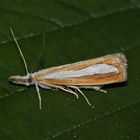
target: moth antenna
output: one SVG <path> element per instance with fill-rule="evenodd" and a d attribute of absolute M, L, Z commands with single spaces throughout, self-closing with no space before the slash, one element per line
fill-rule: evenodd
<path fill-rule="evenodd" d="M 35 84 L 36 90 L 38 95 L 39 105 L 39 109 L 41 110 L 42 109 L 41 96 L 39 90 L 39 88 L 36 82 Z"/>
<path fill-rule="evenodd" d="M 14 40 L 16 44 L 22 58 L 25 68 L 27 75 L 29 75 L 29 73 L 26 61 L 24 56 L 21 50 L 16 38 L 13 31 L 11 27 L 10 26 L 10 30 Z"/>
<path fill-rule="evenodd" d="M 43 42 L 42 40 L 43 48 L 41 50 L 39 55 L 34 66 L 32 67 L 31 71 L 31 73 L 34 69 L 38 64 L 43 53 L 44 53 L 45 45 L 45 39 L 46 37 L 44 32 L 43 37 Z"/>

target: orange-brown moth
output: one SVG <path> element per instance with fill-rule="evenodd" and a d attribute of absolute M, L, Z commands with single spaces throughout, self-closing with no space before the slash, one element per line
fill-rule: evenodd
<path fill-rule="evenodd" d="M 44 69 L 37 72 L 31 73 L 28 72 L 27 64 L 19 46 L 19 45 L 11 28 L 10 29 L 13 37 L 21 55 L 24 63 L 27 74 L 26 76 L 21 76 L 17 75 L 15 76 L 11 76 L 9 79 L 10 82 L 17 84 L 26 85 L 26 86 L 35 85 L 39 100 L 39 107 L 41 110 L 41 98 L 39 90 L 39 87 L 46 89 L 48 89 L 57 88 L 69 93 L 74 94 L 78 99 L 78 95 L 77 92 L 79 92 L 86 100 L 89 105 L 91 105 L 90 103 L 84 94 L 80 89 L 82 88 L 89 89 L 93 89 L 97 91 L 105 92 L 107 91 L 100 89 L 103 85 L 127 81 L 127 61 L 125 55 L 122 53 L 111 54 L 97 58 L 92 59 L 74 63 L 58 66 Z"/>

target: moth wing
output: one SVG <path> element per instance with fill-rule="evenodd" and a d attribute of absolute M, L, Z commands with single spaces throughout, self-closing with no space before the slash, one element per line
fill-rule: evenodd
<path fill-rule="evenodd" d="M 120 53 L 116 53 L 118 54 L 106 55 L 106 56 L 88 60 L 83 61 L 75 63 L 68 64 L 50 68 L 48 69 L 42 70 L 34 74 L 33 73 L 33 78 L 38 79 L 40 82 L 53 84 L 56 85 L 101 85 L 118 82 L 122 82 L 127 80 L 127 74 L 126 70 L 127 66 L 127 62 L 125 57 L 124 54 Z M 98 64 L 103 65 L 111 66 L 117 69 L 117 71 L 112 72 L 108 72 L 100 74 L 99 75 L 97 70 L 97 74 L 93 73 L 92 75 L 92 73 L 88 75 L 81 73 L 84 75 L 78 76 L 72 76 L 76 73 L 82 72 L 80 71 L 82 70 L 86 70 L 87 73 L 89 71 L 87 71 L 91 66 L 100 65 Z M 53 75 L 52 77 L 49 75 Z M 73 73 L 70 73 L 71 72 Z M 71 76 L 68 76 L 69 75 Z"/>

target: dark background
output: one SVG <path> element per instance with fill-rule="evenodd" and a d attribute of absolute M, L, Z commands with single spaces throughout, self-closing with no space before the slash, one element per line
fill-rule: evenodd
<path fill-rule="evenodd" d="M 140 0 L 134 0 L 62 0 L 14 0 L 0 0 L 0 140 L 46 140 L 51 139 L 62 140 L 67 139 L 94 140 L 125 140 L 129 139 L 136 140 L 140 139 L 140 53 Z M 13 28 L 22 50 L 26 58 L 29 69 L 32 72 L 49 67 L 83 60 L 118 52 L 124 52 L 128 60 L 128 83 L 124 84 L 116 84 L 104 87 L 109 92 L 106 94 L 102 93 L 98 93 L 92 90 L 83 90 L 90 101 L 95 107 L 95 109 L 88 106 L 88 105 L 81 95 L 79 101 L 73 96 L 59 90 L 40 90 L 42 98 L 42 105 L 43 109 L 40 111 L 38 107 L 38 98 L 34 87 L 25 87 L 13 85 L 10 85 L 7 80 L 9 76 L 17 74 L 25 75 L 24 67 L 18 51 L 11 35 L 9 28 L 10 25 Z M 45 36 L 45 47 L 43 47 L 43 36 Z"/>

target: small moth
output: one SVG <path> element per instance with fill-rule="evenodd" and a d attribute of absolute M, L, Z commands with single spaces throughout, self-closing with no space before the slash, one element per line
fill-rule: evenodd
<path fill-rule="evenodd" d="M 31 73 L 29 73 L 25 59 L 13 32 L 12 28 L 10 28 L 12 35 L 17 46 L 24 63 L 25 68 L 27 75 L 25 76 L 21 76 L 17 75 L 15 76 L 11 76 L 8 81 L 17 84 L 25 85 L 26 86 L 35 85 L 37 93 L 38 93 L 39 105 L 40 110 L 41 108 L 41 98 L 39 90 L 39 87 L 46 89 L 51 89 L 55 88 L 60 89 L 68 93 L 70 93 L 74 95 L 78 98 L 78 92 L 84 97 L 89 105 L 91 105 L 91 104 L 87 98 L 81 90 L 81 88 L 89 89 L 93 89 L 97 91 L 105 92 L 106 94 L 106 91 L 101 89 L 104 85 L 109 84 L 128 81 L 127 80 L 127 61 L 125 55 L 122 53 L 117 53 L 104 56 L 97 58 L 92 59 L 74 63 L 58 66 L 44 69 L 37 72 Z"/>

